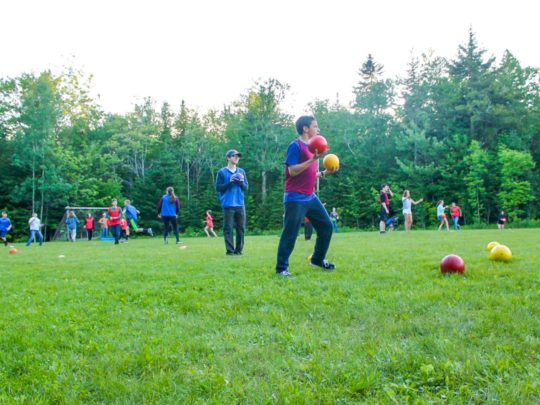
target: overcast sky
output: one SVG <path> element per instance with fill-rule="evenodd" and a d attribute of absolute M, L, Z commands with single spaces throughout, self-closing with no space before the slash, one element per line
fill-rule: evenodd
<path fill-rule="evenodd" d="M 436 0 L 323 1 L 311 0 L 176 0 L 92 0 L 0 0 L 0 77 L 14 77 L 24 72 L 38 73 L 46 69 L 59 73 L 63 65 L 72 65 L 94 76 L 94 92 L 100 95 L 99 103 L 109 112 L 127 113 L 142 97 L 150 96 L 160 104 L 167 100 L 176 111 L 183 98 L 189 107 L 198 109 L 219 108 L 237 99 L 258 79 L 275 78 L 291 86 L 287 108 L 292 115 L 303 113 L 307 103 L 317 98 L 335 100 L 337 93 L 342 104 L 352 100 L 352 88 L 358 80 L 358 70 L 370 52 L 384 67 L 387 78 L 404 74 L 412 53 L 418 55 L 431 49 L 438 55 L 450 58 L 456 57 L 458 46 L 467 42 L 469 26 L 476 33 L 479 45 L 499 60 L 505 49 L 509 49 L 523 65 L 540 67 L 539 22 L 540 1 L 530 0 L 501 1 L 465 0 L 442 1 Z"/>

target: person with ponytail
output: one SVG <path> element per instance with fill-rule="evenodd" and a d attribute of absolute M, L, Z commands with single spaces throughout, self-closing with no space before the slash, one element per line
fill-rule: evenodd
<path fill-rule="evenodd" d="M 157 205 L 157 210 L 158 218 L 162 219 L 164 227 L 163 233 L 164 243 L 168 245 L 169 224 L 172 225 L 172 229 L 176 239 L 176 244 L 180 244 L 183 242 L 180 241 L 177 221 L 177 217 L 179 213 L 180 204 L 178 197 L 174 193 L 173 187 L 167 187 L 166 194 L 161 197 Z"/>

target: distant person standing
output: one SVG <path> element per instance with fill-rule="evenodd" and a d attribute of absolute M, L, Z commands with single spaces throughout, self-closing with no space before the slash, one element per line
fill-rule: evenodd
<path fill-rule="evenodd" d="M 9 245 L 8 244 L 7 239 L 7 233 L 11 230 L 12 226 L 10 219 L 9 219 L 6 211 L 2 211 L 0 219 L 0 239 L 5 246 Z"/>
<path fill-rule="evenodd" d="M 332 223 L 333 229 L 334 232 L 338 233 L 338 226 L 337 222 L 339 219 L 339 215 L 337 212 L 335 207 L 333 207 L 331 212 L 330 213 L 330 218 Z"/>
<path fill-rule="evenodd" d="M 107 238 L 108 236 L 108 224 L 107 213 L 103 211 L 102 216 L 98 221 L 101 227 L 101 239 Z"/>
<path fill-rule="evenodd" d="M 390 208 L 390 200 L 389 195 L 393 197 L 393 193 L 390 188 L 387 184 L 382 184 L 379 198 L 380 204 L 380 221 L 379 225 L 380 229 L 380 233 L 383 234 L 386 232 L 386 224 L 389 218 L 391 213 Z"/>
<path fill-rule="evenodd" d="M 85 228 L 87 232 L 87 240 L 90 241 L 92 240 L 94 225 L 94 218 L 92 214 L 90 213 L 88 213 L 86 218 L 85 219 Z"/>
<path fill-rule="evenodd" d="M 30 244 L 34 241 L 36 236 L 38 237 L 39 245 L 42 246 L 43 242 L 43 236 L 40 229 L 41 227 L 41 222 L 39 218 L 38 217 L 37 213 L 33 213 L 31 218 L 30 218 L 28 222 L 30 230 L 30 236 L 26 243 L 26 246 L 30 246 Z"/>
<path fill-rule="evenodd" d="M 115 240 L 114 245 L 119 244 L 121 233 L 121 219 L 122 215 L 120 207 L 118 205 L 117 199 L 113 199 L 111 202 L 111 207 L 108 208 L 108 225 Z"/>
<path fill-rule="evenodd" d="M 499 230 L 504 230 L 506 224 L 508 220 L 507 214 L 506 211 L 502 210 L 501 211 L 497 218 L 497 225 Z"/>
<path fill-rule="evenodd" d="M 411 197 L 409 190 L 405 190 L 402 197 L 402 202 L 403 206 L 402 211 L 404 218 L 405 231 L 408 233 L 411 230 L 413 221 L 412 206 L 421 203 L 424 199 L 417 200 L 419 201 L 414 201 Z"/>
<path fill-rule="evenodd" d="M 76 216 L 74 211 L 70 211 L 66 220 L 67 230 L 67 235 L 68 241 L 73 242 L 75 242 L 76 239 L 77 225 L 80 221 L 79 220 Z"/>
<path fill-rule="evenodd" d="M 447 231 L 449 231 L 449 226 L 446 213 L 445 212 L 446 208 L 444 205 L 444 200 L 440 200 L 437 205 L 437 220 L 441 222 L 438 228 L 439 232 L 442 228 L 444 224 L 445 226 Z"/>
<path fill-rule="evenodd" d="M 218 171 L 215 187 L 219 195 L 219 199 L 223 210 L 224 228 L 224 236 L 226 251 L 226 255 L 230 256 L 243 254 L 246 217 L 245 208 L 245 193 L 248 188 L 248 180 L 244 169 L 237 166 L 242 154 L 236 150 L 232 149 L 226 152 L 227 165 Z M 236 233 L 236 244 L 234 243 L 233 234 L 233 228 Z"/>
<path fill-rule="evenodd" d="M 454 228 L 454 230 L 460 230 L 459 220 L 462 215 L 462 212 L 460 207 L 454 202 L 453 201 L 450 208 L 450 212 Z"/>
<path fill-rule="evenodd" d="M 214 230 L 214 227 L 213 218 L 211 214 L 212 210 L 207 210 L 206 213 L 205 222 L 204 233 L 205 231 L 207 237 L 210 237 L 210 233 L 214 236 L 212 237 L 217 237 L 217 235 Z"/>
<path fill-rule="evenodd" d="M 158 218 L 162 219 L 164 228 L 163 231 L 164 244 L 168 244 L 169 226 L 170 224 L 172 227 L 172 231 L 176 238 L 176 244 L 181 244 L 178 228 L 177 218 L 180 208 L 179 198 L 175 195 L 173 187 L 167 187 L 166 192 L 160 199 L 157 206 Z"/>

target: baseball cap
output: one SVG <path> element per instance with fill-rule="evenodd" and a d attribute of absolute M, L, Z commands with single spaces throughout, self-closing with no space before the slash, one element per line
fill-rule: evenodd
<path fill-rule="evenodd" d="M 226 157 L 229 158 L 233 156 L 238 155 L 240 157 L 243 155 L 235 149 L 230 149 L 232 150 L 228 150 L 226 154 Z"/>

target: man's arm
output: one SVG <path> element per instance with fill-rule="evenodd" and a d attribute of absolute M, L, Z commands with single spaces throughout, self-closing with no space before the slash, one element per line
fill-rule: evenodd
<path fill-rule="evenodd" d="M 227 183 L 225 182 L 224 177 L 222 171 L 219 171 L 216 179 L 216 183 L 215 185 L 216 191 L 220 192 L 224 192 L 229 188 L 231 187 L 232 183 L 232 181 Z"/>
<path fill-rule="evenodd" d="M 290 176 L 294 177 L 300 174 L 308 168 L 318 159 L 318 155 L 314 155 L 312 158 L 298 164 L 286 166 L 288 171 Z"/>

